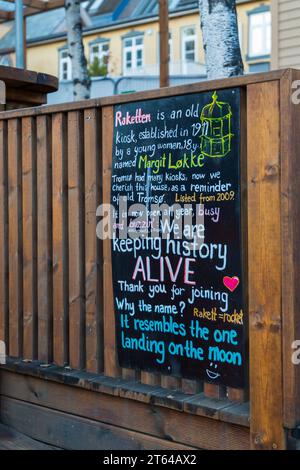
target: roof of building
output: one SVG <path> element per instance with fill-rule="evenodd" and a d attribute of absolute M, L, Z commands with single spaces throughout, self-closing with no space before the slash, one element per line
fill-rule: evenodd
<path fill-rule="evenodd" d="M 95 30 L 110 26 L 114 26 L 118 24 L 133 22 L 146 18 L 156 17 L 158 13 L 158 0 L 81 0 L 82 6 L 85 10 L 88 16 L 89 20 L 83 27 L 84 30 Z M 39 13 L 32 16 L 28 16 L 26 20 L 27 24 L 26 31 L 27 42 L 31 43 L 43 41 L 58 37 L 64 36 L 66 31 L 65 20 L 65 8 L 60 8 L 53 10 Z M 170 13 L 183 12 L 198 8 L 198 0 L 169 0 L 169 9 Z M 6 32 L 0 40 L 0 51 L 14 48 L 15 42 L 15 29 L 14 22 L 11 20 L 11 29 Z M 248 0 L 238 0 L 239 3 Z"/>

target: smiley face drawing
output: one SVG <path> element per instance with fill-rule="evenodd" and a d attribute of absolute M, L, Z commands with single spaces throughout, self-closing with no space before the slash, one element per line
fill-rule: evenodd
<path fill-rule="evenodd" d="M 206 369 L 206 373 L 210 379 L 214 380 L 218 378 L 219 376 L 220 378 L 220 373 L 217 372 L 209 369 Z M 211 361 L 210 366 L 211 368 L 214 367 L 214 369 L 217 369 L 217 364 L 213 364 Z"/>

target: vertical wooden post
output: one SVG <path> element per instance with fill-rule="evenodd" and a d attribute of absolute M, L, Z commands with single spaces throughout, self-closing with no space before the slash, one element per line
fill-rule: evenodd
<path fill-rule="evenodd" d="M 23 220 L 22 227 L 23 231 L 22 235 L 23 245 L 23 343 L 23 358 L 29 360 L 36 359 L 37 355 L 38 312 L 37 307 L 37 266 L 36 262 L 37 252 L 37 225 L 36 210 L 37 206 L 36 197 L 36 131 L 35 120 L 31 117 L 25 117 L 22 121 L 22 204 L 23 208 L 22 213 Z"/>
<path fill-rule="evenodd" d="M 248 156 L 248 210 L 249 288 L 249 337 L 250 379 L 251 431 L 251 448 L 256 449 L 284 449 L 286 445 L 283 423 L 282 357 L 281 272 L 281 234 L 280 211 L 280 118 L 279 81 L 252 84 L 247 88 Z"/>
<path fill-rule="evenodd" d="M 22 252 L 22 202 L 21 198 L 22 184 L 22 180 L 21 167 L 22 163 L 21 142 L 21 128 L 19 119 L 13 119 L 8 122 L 8 200 L 9 222 L 9 321 L 9 352 L 12 357 L 21 357 L 23 352 L 23 300 L 22 263 L 23 259 Z"/>
<path fill-rule="evenodd" d="M 300 416 L 300 365 L 294 362 L 292 355 L 297 352 L 294 342 L 300 339 L 300 318 L 299 314 L 300 298 L 299 284 L 300 272 L 300 252 L 299 248 L 300 242 L 300 186 L 299 182 L 300 176 L 299 156 L 300 140 L 299 128 L 300 112 L 299 94 L 300 74 L 299 70 L 287 70 L 281 80 L 281 94 L 280 98 L 281 106 L 281 189 L 282 196 L 281 201 L 282 256 L 282 282 L 283 288 L 282 292 L 283 350 L 283 390 L 284 412 L 284 426 L 289 429 L 293 429 L 299 424 Z"/>
<path fill-rule="evenodd" d="M 50 121 L 48 116 L 39 115 L 36 122 L 37 134 L 37 239 L 37 283 L 38 301 L 37 305 L 38 309 L 38 359 L 43 362 L 48 364 L 52 362 L 53 356 L 53 298 L 52 255 L 52 205 L 51 201 L 52 197 L 51 146 L 51 134 L 52 130 Z"/>
<path fill-rule="evenodd" d="M 69 358 L 71 367 L 79 369 L 85 367 L 85 348 L 86 344 L 85 331 L 85 257 L 84 222 L 84 195 L 83 191 L 84 179 L 84 144 L 82 136 L 83 132 L 83 116 L 81 112 L 75 111 L 68 112 L 68 206 L 69 228 L 69 318 Z"/>
<path fill-rule="evenodd" d="M 52 193 L 53 221 L 52 231 L 53 235 L 53 331 L 54 335 L 53 340 L 53 359 L 56 364 L 62 366 L 69 361 L 69 334 L 68 330 L 69 322 L 68 289 L 68 281 L 69 277 L 68 264 L 68 232 L 67 207 L 68 203 L 67 186 L 67 167 L 68 163 L 67 146 L 67 124 L 65 115 L 62 113 L 57 113 L 52 116 L 52 180 L 53 184 Z"/>
<path fill-rule="evenodd" d="M 111 377 L 117 377 L 121 375 L 121 371 L 118 364 L 117 355 L 116 335 L 115 330 L 114 301 L 112 293 L 112 270 L 111 247 L 111 240 L 107 239 L 103 241 L 103 303 L 104 307 L 103 318 L 104 323 L 103 325 L 105 346 L 104 347 L 104 374 Z M 102 179 L 103 177 L 103 204 L 110 204 L 111 200 L 111 182 L 112 160 L 113 134 L 113 106 L 102 108 L 102 137 L 103 167 Z"/>
<path fill-rule="evenodd" d="M 169 29 L 168 6 L 168 0 L 159 0 L 159 25 L 160 47 L 160 87 L 165 87 L 169 86 Z"/>
<path fill-rule="evenodd" d="M 0 121 L 0 341 L 4 342 L 6 346 L 6 352 L 8 355 L 9 333 L 9 303 L 8 268 L 8 245 L 9 241 L 8 232 L 8 171 L 7 146 L 8 148 L 7 122 L 3 120 L 4 121 Z"/>

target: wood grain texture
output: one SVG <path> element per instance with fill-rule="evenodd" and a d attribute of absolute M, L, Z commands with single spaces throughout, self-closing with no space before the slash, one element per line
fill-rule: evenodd
<path fill-rule="evenodd" d="M 280 131 L 279 112 L 279 82 L 250 85 L 247 90 L 247 107 L 248 131 L 248 228 L 249 246 L 249 313 L 250 381 L 251 423 L 251 446 L 255 449 L 284 449 L 286 445 L 283 427 L 283 412 L 282 408 L 283 394 L 282 386 L 281 303 L 281 244 L 280 209 L 280 156 L 279 135 Z"/>
<path fill-rule="evenodd" d="M 3 120 L 0 124 L 0 340 L 6 342 L 6 348 L 8 351 L 8 337 L 9 321 L 8 298 L 9 287 L 8 286 L 8 175 L 7 152 L 7 122 Z"/>
<path fill-rule="evenodd" d="M 50 380 L 46 381 L 36 378 L 26 377 L 9 372 L 5 372 L 1 375 L 0 390 L 1 398 L 8 397 L 15 400 L 19 400 L 48 409 L 53 409 L 67 413 L 74 416 L 78 415 L 82 417 L 139 433 L 143 433 L 161 439 L 165 439 L 171 442 L 204 449 L 249 449 L 249 428 L 244 425 L 234 424 L 217 419 L 220 412 L 229 414 L 232 407 L 229 403 L 220 403 L 216 407 L 216 401 L 212 401 L 215 413 L 209 408 L 210 404 L 208 399 L 201 398 L 203 405 L 198 407 L 198 415 L 176 410 L 163 405 L 159 406 L 130 399 L 123 396 L 115 396 L 55 383 Z M 236 422 L 238 422 L 238 414 L 236 414 Z M 192 406 L 192 399 L 189 405 Z"/>
<path fill-rule="evenodd" d="M 8 176 L 9 180 L 8 191 L 9 229 L 9 352 L 12 357 L 21 357 L 23 348 L 23 296 L 22 273 L 22 211 L 21 192 L 22 178 L 21 173 L 22 169 L 21 138 L 21 127 L 19 119 L 15 119 L 8 122 Z"/>
<path fill-rule="evenodd" d="M 169 440 L 163 440 L 141 433 L 137 433 L 127 429 L 123 429 L 117 426 L 112 426 L 101 422 L 97 422 L 84 418 L 52 410 L 7 398 L 3 398 L 2 402 L 3 408 L 2 414 L 4 423 L 12 426 L 19 431 L 27 434 L 34 439 L 41 439 L 45 442 L 69 450 L 135 450 L 151 449 L 164 450 L 168 449 L 173 450 L 188 450 L 194 447 L 175 443 Z"/>
<path fill-rule="evenodd" d="M 48 116 L 37 116 L 37 220 L 37 244 L 38 248 L 37 253 L 37 257 L 38 265 L 37 269 L 38 283 L 38 359 L 47 363 L 52 362 L 53 356 L 53 289 L 52 266 L 52 184 L 51 161 L 51 124 Z"/>
<path fill-rule="evenodd" d="M 67 214 L 68 208 L 67 175 L 68 166 L 67 143 L 67 129 L 66 116 L 61 113 L 52 115 L 52 174 L 53 188 L 52 193 L 53 215 L 53 277 L 53 356 L 55 364 L 62 365 L 69 362 L 69 332 L 68 328 L 69 324 L 68 287 L 68 218 Z"/>
<path fill-rule="evenodd" d="M 281 219 L 282 241 L 282 304 L 283 330 L 282 334 L 283 342 L 283 380 L 284 414 L 284 425 L 288 428 L 295 428 L 300 420 L 300 366 L 292 363 L 292 353 L 296 351 L 296 346 L 292 347 L 293 343 L 300 340 L 300 292 L 299 288 L 300 272 L 300 182 L 299 152 L 300 146 L 299 124 L 300 116 L 299 93 L 300 75 L 299 71 L 289 71 L 280 82 L 280 96 L 281 110 L 280 114 L 281 148 Z M 297 93 L 292 101 L 291 93 Z"/>
<path fill-rule="evenodd" d="M 227 390 L 227 397 L 229 401 L 240 403 L 246 402 L 249 398 L 249 394 L 247 389 L 238 389 L 230 387 L 228 387 Z"/>
<path fill-rule="evenodd" d="M 173 390 L 180 390 L 181 388 L 181 379 L 177 377 L 162 375 L 161 376 L 161 386 L 168 389 Z"/>
<path fill-rule="evenodd" d="M 217 399 L 221 399 L 225 397 L 226 397 L 226 387 L 219 385 L 215 385 L 211 383 L 205 382 L 204 383 L 204 392 L 205 396 L 210 398 Z"/>
<path fill-rule="evenodd" d="M 103 316 L 102 263 L 102 247 L 96 236 L 96 211 L 97 207 L 100 203 L 100 188 L 99 181 L 101 177 L 101 169 L 102 165 L 100 153 L 101 140 L 100 135 L 101 129 L 100 114 L 97 109 L 91 109 L 84 112 L 84 160 L 85 168 L 84 172 L 85 176 L 85 291 L 86 303 L 85 307 L 86 323 L 86 367 L 88 371 L 94 372 L 103 371 L 103 354 L 101 354 L 101 348 L 103 348 Z"/>
<path fill-rule="evenodd" d="M 104 369 L 105 375 L 113 377 L 119 376 L 121 372 L 118 365 L 117 358 L 115 327 L 114 305 L 112 279 L 111 248 L 111 240 L 107 238 L 103 242 L 103 265 L 104 269 L 103 276 L 104 276 L 103 283 L 104 309 L 103 315 L 104 321 Z M 110 204 L 111 178 L 112 156 L 113 132 L 113 107 L 107 107 L 103 109 L 102 120 L 103 152 L 103 204 Z"/>
<path fill-rule="evenodd" d="M 37 337 L 38 333 L 37 300 L 37 198 L 36 187 L 37 173 L 36 138 L 36 122 L 34 118 L 29 117 L 22 119 L 22 181 L 23 221 L 22 225 L 23 231 L 22 235 L 23 239 L 23 341 L 24 345 L 23 350 L 23 357 L 28 360 L 37 359 Z"/>
<path fill-rule="evenodd" d="M 85 273 L 84 248 L 84 197 L 83 188 L 84 180 L 83 141 L 82 137 L 83 127 L 83 115 L 79 112 L 70 112 L 68 115 L 68 203 L 69 225 L 69 324 L 70 366 L 73 368 L 81 368 L 85 366 Z"/>
<path fill-rule="evenodd" d="M 0 423 L 0 450 L 9 450 L 13 451 L 20 450 L 54 450 L 55 448 L 32 439 L 23 434 L 17 432 L 13 429 Z"/>
<path fill-rule="evenodd" d="M 159 385 L 160 383 L 161 378 L 159 374 L 146 372 L 145 371 L 141 371 L 141 382 L 145 384 L 152 385 Z"/>
<path fill-rule="evenodd" d="M 199 380 L 182 379 L 181 386 L 181 388 L 182 392 L 190 395 L 194 395 L 197 394 L 203 390 L 203 382 Z"/>
<path fill-rule="evenodd" d="M 169 9 L 168 0 L 159 0 L 159 32 L 160 64 L 160 87 L 169 87 L 169 63 L 170 59 L 169 42 Z"/>

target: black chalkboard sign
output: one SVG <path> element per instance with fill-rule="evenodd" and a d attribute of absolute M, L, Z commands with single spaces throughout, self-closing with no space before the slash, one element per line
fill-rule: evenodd
<path fill-rule="evenodd" d="M 114 110 L 114 131 L 111 194 L 111 202 L 114 208 L 114 237 L 112 244 L 113 291 L 114 295 L 118 357 L 121 367 L 134 368 L 193 379 L 204 379 L 212 383 L 240 387 L 244 386 L 244 327 L 243 282 L 241 228 L 240 151 L 240 89 L 229 89 L 132 103 L 116 106 Z"/>

